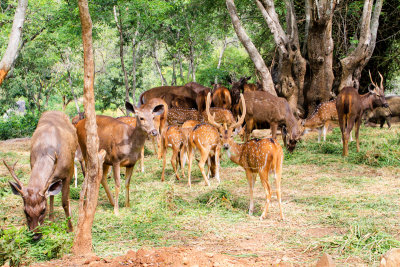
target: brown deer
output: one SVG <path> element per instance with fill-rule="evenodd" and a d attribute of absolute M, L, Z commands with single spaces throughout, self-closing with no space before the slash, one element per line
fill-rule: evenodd
<path fill-rule="evenodd" d="M 253 192 L 256 177 L 258 173 L 266 194 L 266 203 L 262 214 L 260 218 L 261 220 L 265 218 L 268 211 L 269 204 L 271 199 L 272 192 L 268 177 L 270 172 L 274 173 L 276 182 L 276 192 L 280 210 L 280 216 L 282 220 L 284 219 L 281 200 L 281 180 L 282 174 L 283 152 L 282 148 L 279 144 L 276 139 L 269 138 L 265 139 L 253 139 L 242 144 L 236 143 L 233 138 L 235 127 L 242 124 L 245 118 L 246 112 L 246 104 L 241 94 L 243 109 L 243 113 L 239 120 L 228 128 L 215 122 L 210 114 L 208 114 L 210 123 L 214 126 L 218 128 L 221 135 L 221 140 L 222 146 L 227 152 L 228 156 L 231 160 L 245 169 L 250 191 L 250 200 L 249 215 L 253 214 L 254 207 Z"/>
<path fill-rule="evenodd" d="M 163 166 L 161 178 L 161 182 L 165 180 L 166 153 L 169 146 L 172 148 L 173 152 L 171 159 L 171 164 L 174 170 L 177 180 L 181 180 L 180 179 L 177 169 L 178 156 L 180 160 L 180 164 L 182 172 L 182 176 L 185 177 L 184 171 L 185 159 L 185 155 L 186 155 L 185 151 L 187 144 L 187 139 L 184 133 L 180 127 L 175 125 L 170 125 L 162 134 L 162 139 L 161 137 L 162 142 L 161 147 L 162 151 L 161 152 L 163 160 Z"/>
<path fill-rule="evenodd" d="M 207 122 L 207 116 L 206 111 L 201 113 L 195 109 L 175 108 L 170 108 L 168 111 L 167 121 L 169 125 L 181 125 L 185 122 L 189 120 L 193 120 L 203 122 Z M 235 121 L 231 111 L 226 109 L 214 107 L 215 108 L 210 108 L 211 113 L 217 114 L 215 120 L 220 123 L 232 124 Z"/>
<path fill-rule="evenodd" d="M 374 89 L 363 95 L 359 95 L 357 89 L 352 87 L 346 87 L 342 89 L 337 98 L 336 103 L 340 128 L 342 133 L 343 149 L 343 156 L 348 156 L 348 142 L 351 131 L 355 125 L 355 135 L 357 147 L 357 152 L 359 152 L 359 130 L 363 113 L 367 110 L 382 106 L 384 107 L 388 107 L 388 105 L 384 95 L 383 78 L 381 74 L 379 73 L 381 80 L 380 86 L 373 82 L 370 72 L 369 75 Z"/>
<path fill-rule="evenodd" d="M 27 221 L 29 229 L 35 232 L 34 239 L 36 240 L 41 238 L 41 234 L 37 227 L 43 223 L 47 209 L 47 198 L 50 197 L 50 207 L 49 214 L 50 220 L 54 220 L 54 196 L 62 191 L 62 204 L 68 223 L 69 232 L 73 230 L 72 224 L 69 218 L 71 216 L 69 199 L 70 183 L 74 170 L 74 156 L 78 143 L 75 129 L 65 114 L 58 111 L 49 111 L 43 113 L 39 121 L 31 140 L 30 157 L 31 175 L 27 186 L 23 185 L 14 172 L 15 165 L 11 167 L 4 162 L 15 182 L 9 182 L 13 193 L 22 197 L 24 204 L 24 211 Z"/>
<path fill-rule="evenodd" d="M 230 110 L 232 105 L 231 95 L 229 90 L 225 87 L 221 85 L 215 83 L 212 95 L 212 102 L 215 108 L 216 107 L 222 108 Z"/>
<path fill-rule="evenodd" d="M 282 135 L 284 143 L 290 153 L 295 149 L 297 141 L 301 138 L 300 126 L 299 123 L 294 116 L 286 99 L 274 96 L 268 92 L 262 91 L 248 91 L 243 94 L 246 102 L 246 116 L 245 123 L 246 121 L 245 140 L 248 140 L 248 136 L 249 136 L 254 127 L 255 123 L 261 123 L 265 122 L 269 123 L 271 130 L 272 138 L 276 139 L 278 126 L 282 126 Z"/>
<path fill-rule="evenodd" d="M 129 189 L 131 176 L 135 165 L 140 156 L 141 150 L 148 135 L 157 136 L 158 132 L 154 124 L 154 118 L 164 113 L 164 105 L 159 105 L 152 107 L 151 105 L 145 104 L 138 108 L 134 108 L 130 102 L 125 102 L 126 109 L 135 115 L 137 126 L 133 127 L 114 118 L 107 116 L 97 115 L 96 118 L 99 140 L 99 150 L 104 149 L 106 152 L 105 160 L 103 166 L 103 175 L 102 184 L 112 205 L 114 206 L 114 212 L 117 216 L 119 213 L 118 199 L 120 188 L 120 168 L 125 166 L 126 170 L 125 184 L 126 190 L 125 206 L 129 208 Z M 79 141 L 85 161 L 87 157 L 86 152 L 86 139 L 85 120 L 81 120 L 77 125 L 77 132 Z M 112 166 L 115 183 L 115 201 L 107 184 L 107 173 Z"/>

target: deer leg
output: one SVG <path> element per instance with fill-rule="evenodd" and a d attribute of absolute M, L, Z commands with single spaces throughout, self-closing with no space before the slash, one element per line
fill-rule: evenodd
<path fill-rule="evenodd" d="M 188 184 L 190 188 L 191 186 L 191 169 L 193 158 L 193 149 L 189 143 L 188 152 Z"/>
<path fill-rule="evenodd" d="M 130 187 L 130 183 L 133 172 L 134 166 L 130 167 L 128 167 L 126 168 L 125 181 L 125 189 L 126 187 L 125 196 L 125 207 L 130 207 L 130 200 L 129 196 L 130 190 L 129 192 Z"/>
<path fill-rule="evenodd" d="M 271 188 L 269 183 L 268 170 L 269 172 L 268 168 L 266 168 L 264 169 L 259 171 L 260 178 L 264 189 L 266 194 L 266 203 L 262 214 L 260 218 L 260 220 L 262 220 L 266 218 L 266 214 L 267 214 L 271 198 Z"/>
<path fill-rule="evenodd" d="M 110 189 L 107 182 L 107 178 L 109 170 L 111 166 L 103 164 L 103 176 L 101 182 L 102 186 L 103 184 L 103 188 L 104 188 L 110 203 L 114 206 L 114 200 Z"/>
<path fill-rule="evenodd" d="M 144 173 L 144 144 L 141 150 L 141 156 L 140 160 L 141 172 Z"/>
<path fill-rule="evenodd" d="M 54 221 L 54 195 L 51 195 L 50 198 L 49 203 L 50 201 L 49 219 L 50 221 Z"/>
<path fill-rule="evenodd" d="M 271 130 L 272 138 L 276 139 L 277 138 L 277 134 L 278 124 L 274 123 L 271 123 L 270 126 Z M 283 132 L 282 135 L 283 137 Z"/>
<path fill-rule="evenodd" d="M 206 186 L 210 186 L 209 180 L 208 179 L 205 173 L 204 166 L 206 161 L 208 157 L 210 152 L 209 149 L 206 149 L 202 147 L 199 148 L 201 156 L 200 160 L 198 164 L 199 168 L 201 171 L 203 177 L 205 181 Z"/>
<path fill-rule="evenodd" d="M 120 174 L 120 166 L 119 162 L 114 164 L 113 165 L 113 173 L 115 184 L 115 197 L 114 214 L 118 216 L 119 214 L 119 206 L 118 199 L 119 201 L 120 183 L 120 179 L 121 181 Z"/>
<path fill-rule="evenodd" d="M 356 119 L 355 126 L 355 135 L 357 148 L 357 152 L 359 152 L 360 148 L 359 143 L 359 130 L 360 128 L 361 120 L 360 117 L 357 121 Z"/>
<path fill-rule="evenodd" d="M 284 220 L 283 209 L 282 211 L 281 193 L 281 186 L 282 168 L 283 156 L 279 156 L 281 157 L 276 161 L 275 172 L 276 190 L 276 193 L 278 201 L 280 212 L 280 216 L 281 220 Z"/>
<path fill-rule="evenodd" d="M 157 153 L 158 159 L 161 159 L 162 155 L 161 153 L 162 145 L 161 138 L 161 134 L 159 134 L 159 136 L 158 134 L 156 138 L 157 142 Z"/>
<path fill-rule="evenodd" d="M 255 179 L 254 178 L 255 174 L 253 174 L 250 170 L 246 170 L 246 177 L 248 181 L 249 187 L 250 200 L 249 209 L 249 213 L 248 211 L 249 216 L 252 216 L 253 214 L 254 209 L 254 205 L 253 192 Z"/>
<path fill-rule="evenodd" d="M 165 181 L 165 173 L 166 161 L 166 157 L 167 147 L 166 149 L 165 144 L 163 144 L 162 148 L 162 152 L 161 152 L 163 160 L 163 167 L 162 171 L 161 180 L 162 182 Z"/>
<path fill-rule="evenodd" d="M 75 160 L 74 162 L 74 187 L 77 188 L 77 183 L 78 177 L 77 166 L 75 164 Z"/>
<path fill-rule="evenodd" d="M 177 180 L 181 180 L 180 179 L 177 168 L 176 163 L 177 163 L 178 153 L 178 148 L 177 150 L 174 146 L 173 148 L 173 154 L 171 158 L 171 164 L 174 170 L 175 174 Z"/>
<path fill-rule="evenodd" d="M 68 231 L 71 232 L 73 231 L 73 227 L 71 222 L 70 203 L 70 187 L 69 183 L 63 183 L 62 188 L 62 206 L 64 210 L 66 218 L 67 218 L 68 222 Z M 70 178 L 72 175 L 71 173 L 71 175 Z"/>
<path fill-rule="evenodd" d="M 217 146 L 215 150 L 215 176 L 218 182 L 219 185 L 220 183 L 219 170 L 220 150 L 220 146 Z"/>
<path fill-rule="evenodd" d="M 329 126 L 329 122 L 326 122 L 323 127 L 323 142 L 326 142 L 326 137 Z"/>
<path fill-rule="evenodd" d="M 185 178 L 185 174 L 184 169 L 186 158 L 185 146 L 182 146 L 182 147 L 180 151 L 180 160 L 182 175 L 183 178 Z"/>
<path fill-rule="evenodd" d="M 248 119 L 246 122 L 245 134 L 244 137 L 245 135 L 244 141 L 247 142 L 252 131 L 254 126 L 254 119 Z"/>
<path fill-rule="evenodd" d="M 318 129 L 318 143 L 320 143 L 321 139 L 322 131 L 322 127 L 321 127 L 319 128 Z"/>

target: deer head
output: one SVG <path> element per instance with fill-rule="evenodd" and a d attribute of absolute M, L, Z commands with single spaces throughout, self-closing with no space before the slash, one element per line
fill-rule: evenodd
<path fill-rule="evenodd" d="M 137 126 L 147 132 L 147 134 L 154 136 L 157 136 L 159 133 L 154 124 L 154 118 L 164 113 L 164 106 L 161 104 L 154 107 L 151 105 L 145 104 L 138 108 L 139 107 L 134 107 L 131 103 L 127 102 L 125 102 L 125 106 L 127 110 L 131 112 L 135 115 L 137 123 Z"/>
<path fill-rule="evenodd" d="M 207 98 L 206 111 L 208 118 L 208 122 L 219 130 L 220 135 L 220 139 L 224 149 L 229 149 L 230 146 L 233 139 L 235 129 L 239 127 L 243 124 L 245 118 L 246 112 L 246 106 L 243 94 L 240 94 L 240 97 L 242 105 L 243 111 L 241 117 L 234 123 L 230 125 L 229 126 L 225 124 L 223 125 L 219 123 L 215 122 L 215 114 L 211 115 L 209 110 L 211 101 L 210 96 L 208 93 Z"/>
<path fill-rule="evenodd" d="M 378 72 L 381 79 L 380 86 L 377 85 L 372 79 L 372 77 L 370 72 L 369 70 L 369 75 L 371 82 L 374 87 L 374 89 L 368 88 L 369 92 L 374 96 L 373 101 L 372 100 L 373 107 L 380 107 L 382 106 L 386 108 L 389 108 L 389 106 L 385 98 L 384 92 L 383 81 L 383 77 L 380 73 L 378 70 Z"/>
<path fill-rule="evenodd" d="M 37 186 L 31 186 L 27 187 L 23 185 L 16 175 L 14 170 L 17 162 L 11 167 L 3 160 L 4 165 L 6 166 L 9 171 L 15 182 L 9 181 L 12 191 L 15 195 L 19 195 L 22 197 L 24 204 L 24 211 L 27 221 L 28 229 L 36 233 L 32 239 L 37 240 L 41 238 L 41 233 L 39 232 L 37 227 L 42 224 L 43 224 L 47 207 L 47 199 L 49 196 L 53 196 L 57 194 L 61 191 L 62 187 L 62 181 L 60 180 L 53 182 L 58 159 L 56 154 L 55 156 L 54 163 L 52 169 L 48 178 L 44 186 L 36 183 Z M 31 179 L 38 179 L 31 175 Z"/>

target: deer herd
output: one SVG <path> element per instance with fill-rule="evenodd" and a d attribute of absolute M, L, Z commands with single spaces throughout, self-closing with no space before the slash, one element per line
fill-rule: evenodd
<path fill-rule="evenodd" d="M 166 156 L 168 147 L 172 149 L 171 163 L 177 180 L 185 179 L 185 163 L 188 162 L 187 183 L 191 187 L 191 173 L 193 161 L 196 157 L 196 150 L 200 154 L 198 165 L 206 185 L 210 187 L 210 178 L 215 176 L 216 184 L 220 183 L 220 165 L 221 149 L 225 150 L 229 159 L 244 168 L 249 186 L 250 198 L 249 214 L 252 215 L 254 208 L 253 191 L 256 178 L 258 173 L 267 198 L 260 220 L 266 217 L 273 192 L 269 180 L 269 174 L 275 175 L 276 191 L 280 212 L 280 219 L 284 218 L 281 200 L 281 189 L 282 167 L 284 155 L 283 150 L 277 139 L 278 128 L 282 134 L 283 144 L 290 153 L 294 150 L 302 135 L 310 130 L 319 129 L 318 143 L 323 132 L 323 141 L 331 123 L 339 124 L 342 134 L 343 156 L 347 156 L 350 133 L 354 127 L 357 150 L 359 152 L 359 130 L 363 113 L 376 107 L 388 107 L 383 90 L 383 76 L 380 85 L 372 81 L 370 74 L 371 81 L 374 88 L 364 95 L 359 95 L 357 89 L 350 87 L 343 88 L 335 100 L 321 103 L 307 119 L 300 120 L 285 99 L 260 90 L 260 86 L 247 83 L 249 76 L 233 83 L 231 91 L 219 84 L 213 85 L 212 89 L 193 82 L 180 86 L 165 86 L 153 88 L 141 94 L 137 106 L 125 102 L 126 110 L 134 115 L 115 118 L 109 116 L 97 115 L 96 119 L 99 139 L 99 149 L 104 149 L 106 154 L 103 166 L 103 177 L 101 183 L 116 215 L 119 214 L 118 200 L 121 186 L 121 168 L 125 168 L 125 206 L 129 207 L 130 182 L 136 162 L 141 159 L 141 171 L 144 172 L 144 145 L 147 138 L 152 138 L 154 149 L 162 163 L 161 181 L 165 181 Z M 29 229 L 35 232 L 34 238 L 39 239 L 41 235 L 37 228 L 43 223 L 46 212 L 52 221 L 54 196 L 62 191 L 62 204 L 66 217 L 70 219 L 69 187 L 74 171 L 74 159 L 80 161 L 84 175 L 84 163 L 87 159 L 85 119 L 81 114 L 72 119 L 72 124 L 64 113 L 57 111 L 49 111 L 42 114 L 31 140 L 30 158 L 31 172 L 29 183 L 25 186 L 15 174 L 15 163 L 12 167 L 3 161 L 15 181 L 9 181 L 13 193 L 21 196 Z M 271 137 L 259 139 L 250 139 L 250 133 L 256 128 L 271 128 Z M 111 167 L 115 185 L 113 194 L 109 188 L 107 178 Z M 239 143 L 233 138 L 239 134 L 244 142 Z M 47 211 L 47 198 L 50 198 L 50 209 Z M 73 225 L 68 221 L 69 231 Z"/>

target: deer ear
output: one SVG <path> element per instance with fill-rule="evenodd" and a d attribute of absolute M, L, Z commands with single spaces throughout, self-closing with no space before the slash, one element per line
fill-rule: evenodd
<path fill-rule="evenodd" d="M 61 191 L 62 187 L 62 180 L 58 180 L 58 181 L 52 183 L 49 187 L 47 191 L 47 192 L 46 196 L 47 195 L 53 196 L 56 195 Z"/>
<path fill-rule="evenodd" d="M 22 188 L 16 183 L 15 182 L 9 181 L 10 186 L 12 190 L 13 194 L 22 196 L 21 193 Z"/>
<path fill-rule="evenodd" d="M 164 113 L 164 105 L 158 105 L 153 109 L 152 113 L 156 116 L 160 115 Z"/>
<path fill-rule="evenodd" d="M 126 101 L 125 104 L 125 108 L 130 112 L 135 113 L 135 109 L 134 107 L 130 102 Z"/>

